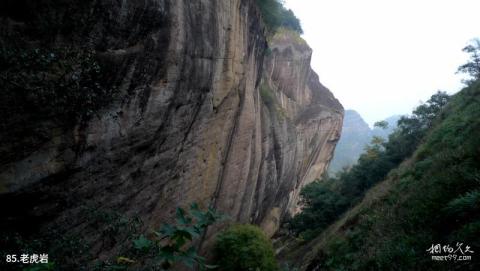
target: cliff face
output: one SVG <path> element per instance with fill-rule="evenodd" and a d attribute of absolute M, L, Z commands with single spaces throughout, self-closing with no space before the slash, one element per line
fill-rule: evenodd
<path fill-rule="evenodd" d="M 266 179 L 266 184 L 277 184 L 277 194 L 267 193 L 267 202 L 274 207 L 267 209 L 266 217 L 262 224 L 268 233 L 273 233 L 279 224 L 272 222 L 279 220 L 275 212 L 276 208 L 284 211 L 280 214 L 293 214 L 299 211 L 298 203 L 300 189 L 305 185 L 321 176 L 328 166 L 341 131 L 343 108 L 328 90 L 319 82 L 317 74 L 310 68 L 310 63 L 312 51 L 305 42 L 296 33 L 281 29 L 271 39 L 269 43 L 271 53 L 266 57 L 262 83 L 260 87 L 260 93 L 265 106 L 263 108 L 263 130 L 266 137 L 264 143 L 265 147 L 264 170 L 261 176 Z"/>
<path fill-rule="evenodd" d="M 7 204 L 22 201 L 21 209 L 7 214 L 8 219 L 18 220 L 18 211 L 35 218 L 44 227 L 54 225 L 68 231 L 85 231 L 89 220 L 80 214 L 83 207 L 90 206 L 99 209 L 112 209 L 127 216 L 140 216 L 146 228 L 155 228 L 172 217 L 175 207 L 197 202 L 203 206 L 212 206 L 229 215 L 234 221 L 258 223 L 272 235 L 284 216 L 297 211 L 298 194 L 301 187 L 321 175 L 330 161 L 335 144 L 340 135 L 343 108 L 328 90 L 319 83 L 318 77 L 310 68 L 311 49 L 298 37 L 287 31 L 281 31 L 272 38 L 268 49 L 260 14 L 253 0 L 207 1 L 150 0 L 146 1 L 53 1 L 50 5 L 33 1 L 21 1 L 22 12 L 33 16 L 11 16 L 7 9 L 2 13 L 5 29 L 29 27 L 47 13 L 53 16 L 59 25 L 69 24 L 71 31 L 57 31 L 51 38 L 53 44 L 63 43 L 92 47 L 101 60 L 110 64 L 121 95 L 111 105 L 84 125 L 72 129 L 52 132 L 50 140 L 25 157 L 5 162 L 0 166 L 1 202 Z M 85 233 L 98 251 L 104 251 L 100 231 Z M 25 34 L 34 41 L 35 35 Z M 10 9 L 19 8 L 12 3 Z"/>

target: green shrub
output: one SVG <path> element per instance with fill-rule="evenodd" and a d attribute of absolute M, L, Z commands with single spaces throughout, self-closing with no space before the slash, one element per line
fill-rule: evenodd
<path fill-rule="evenodd" d="M 267 27 L 270 32 L 276 32 L 274 31 L 280 27 L 288 28 L 295 31 L 299 33 L 303 33 L 299 19 L 296 17 L 292 11 L 285 8 L 280 1 L 276 0 L 256 0 L 257 4 L 259 7 L 262 14 L 263 20 Z"/>
<path fill-rule="evenodd" d="M 17 251 L 27 254 L 37 253 L 41 251 L 50 255 L 49 264 L 40 264 L 33 266 L 27 266 L 20 263 L 11 263 L 5 269 L 0 262 L 0 270 L 22 270 L 26 271 L 67 270 L 85 270 L 100 271 L 123 270 L 173 270 L 180 265 L 196 270 L 213 269 L 217 266 L 206 264 L 206 259 L 198 254 L 198 242 L 207 227 L 220 220 L 226 218 L 211 208 L 202 211 L 197 203 L 193 203 L 188 210 L 178 207 L 176 211 L 176 219 L 175 223 L 163 224 L 157 231 L 142 232 L 143 221 L 137 217 L 129 218 L 113 210 L 96 208 L 90 206 L 84 207 L 80 214 L 88 222 L 88 226 L 83 228 L 84 232 L 72 233 L 60 231 L 53 227 L 46 229 L 45 233 L 30 236 L 20 232 L 10 231 L 0 231 L 0 255 L 5 255 Z M 117 254 L 106 259 L 99 260 L 97 256 L 91 253 L 92 248 L 91 244 L 84 236 L 86 232 L 101 235 L 102 248 L 107 251 L 115 245 L 119 246 Z"/>
<path fill-rule="evenodd" d="M 252 225 L 234 225 L 218 236 L 215 247 L 215 251 L 217 262 L 221 270 L 230 271 L 245 271 L 250 270 L 254 271 L 258 270 L 265 271 L 272 271 L 280 270 L 274 256 L 274 251 L 270 241 L 260 228 Z"/>
<path fill-rule="evenodd" d="M 212 269 L 216 267 L 212 265 L 206 265 L 206 259 L 197 254 L 197 247 L 194 242 L 198 240 L 209 226 L 225 217 L 209 207 L 206 211 L 201 211 L 195 202 L 190 207 L 189 212 L 179 207 L 176 211 L 176 224 L 163 224 L 160 230 L 153 232 L 155 236 L 152 240 L 141 234 L 137 239 L 133 240 L 134 255 L 136 259 L 145 262 L 150 258 L 154 258 L 153 265 L 148 268 L 144 265 L 145 269 L 161 267 L 161 270 L 168 270 L 173 268 L 176 264 L 180 263 L 192 269 L 196 266 L 201 270 Z M 137 261 L 126 257 L 121 257 L 129 261 Z"/>

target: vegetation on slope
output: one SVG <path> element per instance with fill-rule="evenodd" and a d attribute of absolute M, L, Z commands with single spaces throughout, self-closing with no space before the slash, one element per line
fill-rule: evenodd
<path fill-rule="evenodd" d="M 436 126 L 426 138 L 425 143 L 419 147 L 410 167 L 404 168 L 395 173 L 396 177 L 390 192 L 370 206 L 365 206 L 355 218 L 343 228 L 343 233 L 328 245 L 320 261 L 324 267 L 330 270 L 449 270 L 453 268 L 476 270 L 480 267 L 474 253 L 472 260 L 455 262 L 432 262 L 432 255 L 428 250 L 433 245 L 449 246 L 456 250 L 460 245 L 464 254 L 457 250 L 457 256 L 473 256 L 465 250 L 468 245 L 473 252 L 480 248 L 480 199 L 479 195 L 480 183 L 480 104 L 480 83 L 477 82 L 456 95 L 443 113 L 443 121 Z M 448 255 L 449 253 L 432 254 L 434 255 Z"/>
<path fill-rule="evenodd" d="M 256 0 L 257 4 L 261 10 L 263 20 L 267 27 L 270 32 L 274 33 L 277 28 L 282 27 L 290 29 L 295 31 L 299 33 L 303 33 L 299 19 L 294 15 L 293 11 L 289 9 L 287 10 L 280 1 L 276 0 Z"/>
<path fill-rule="evenodd" d="M 304 207 L 302 212 L 289 221 L 289 227 L 292 232 L 300 235 L 305 239 L 311 239 L 333 222 L 343 213 L 361 200 L 367 190 L 377 183 L 385 179 L 388 173 L 400 164 L 403 160 L 411 155 L 435 121 L 436 117 L 441 115 L 442 109 L 447 103 L 449 96 L 441 91 L 431 97 L 425 104 L 421 105 L 414 110 L 411 116 L 404 116 L 398 122 L 398 128 L 389 137 L 388 143 L 379 137 L 374 137 L 371 143 L 360 157 L 357 164 L 349 170 L 344 170 L 335 177 L 326 177 L 322 180 L 316 181 L 306 186 L 301 192 L 302 199 Z"/>

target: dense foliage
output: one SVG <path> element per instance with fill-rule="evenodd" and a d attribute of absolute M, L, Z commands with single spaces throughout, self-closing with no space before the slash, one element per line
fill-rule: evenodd
<path fill-rule="evenodd" d="M 383 180 L 391 170 L 398 166 L 403 160 L 411 155 L 437 119 L 441 117 L 441 113 L 449 98 L 446 93 L 438 92 L 431 97 L 427 102 L 417 107 L 410 116 L 404 116 L 398 122 L 398 127 L 389 137 L 386 143 L 381 137 L 373 137 L 371 144 L 366 147 L 365 151 L 360 157 L 357 164 L 349 170 L 342 171 L 335 177 L 326 176 L 323 180 L 314 182 L 306 186 L 301 192 L 303 208 L 303 212 L 294 217 L 289 223 L 290 230 L 296 234 L 301 234 L 303 238 L 308 240 L 333 222 L 351 206 L 359 202 L 367 190 L 377 183 Z"/>
<path fill-rule="evenodd" d="M 425 138 L 425 142 L 418 149 L 409 166 L 400 167 L 392 177 L 384 185 L 389 188 L 389 192 L 369 206 L 365 206 L 344 226 L 343 233 L 339 235 L 327 246 L 320 261 L 326 270 L 479 270 L 480 265 L 476 254 L 466 252 L 467 246 L 476 253 L 480 247 L 480 151 L 480 82 L 476 82 L 453 97 L 442 114 L 442 119 Z M 432 255 L 449 255 L 444 252 L 433 254 L 427 250 L 438 243 L 442 246 L 449 246 L 454 249 L 457 259 L 461 256 L 472 256 L 471 260 L 457 261 L 432 261 Z M 456 250 L 460 247 L 462 251 Z"/>
<path fill-rule="evenodd" d="M 238 271 L 258 270 L 269 271 L 280 270 L 275 260 L 273 247 L 269 240 L 260 228 L 252 225 L 234 225 L 218 236 L 215 248 L 216 259 L 219 266 L 219 270 Z"/>
<path fill-rule="evenodd" d="M 270 32 L 275 32 L 276 28 L 282 27 L 290 29 L 295 31 L 299 33 L 303 33 L 299 19 L 297 18 L 291 10 L 287 10 L 280 1 L 276 0 L 256 0 L 261 12 L 263 20 L 267 26 Z"/>

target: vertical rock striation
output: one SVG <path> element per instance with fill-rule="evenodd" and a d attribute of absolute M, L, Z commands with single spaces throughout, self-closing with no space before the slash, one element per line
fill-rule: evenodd
<path fill-rule="evenodd" d="M 30 196 L 29 202 L 23 202 L 21 211 L 39 220 L 43 227 L 54 225 L 69 231 L 86 231 L 88 222 L 80 213 L 83 206 L 115 210 L 128 216 L 138 215 L 145 223 L 145 228 L 154 228 L 171 219 L 175 207 L 197 202 L 204 206 L 213 206 L 236 221 L 260 224 L 271 235 L 276 231 L 282 218 L 298 211 L 298 193 L 302 186 L 318 177 L 325 171 L 340 133 L 343 114 L 343 107 L 320 82 L 310 66 L 311 50 L 299 36 L 282 29 L 267 43 L 259 12 L 253 0 L 203 1 L 172 0 L 116 1 L 41 1 L 27 0 L 18 2 L 7 1 L 2 13 L 3 29 L 21 28 L 26 38 L 36 43 L 39 38 L 29 30 L 48 13 L 58 24 L 49 37 L 50 46 L 64 44 L 91 47 L 101 60 L 112 68 L 113 82 L 119 88 L 120 98 L 84 125 L 52 134 L 50 140 L 22 158 L 4 162 L 0 167 L 0 202 L 11 203 Z M 101 231 L 88 233 L 89 240 L 98 252 L 112 250 L 100 243 Z M 10 222 L 19 219 L 13 211 L 6 215 Z M 23 13 L 33 16 L 16 16 L 19 7 Z M 67 23 L 71 31 L 61 31 Z"/>
<path fill-rule="evenodd" d="M 263 135 L 263 149 L 262 168 L 259 180 L 262 184 L 260 188 L 266 187 L 265 192 L 260 189 L 256 192 L 263 193 L 262 208 L 257 208 L 260 212 L 256 219 L 269 234 L 273 234 L 279 226 L 279 222 L 286 215 L 291 215 L 299 211 L 298 203 L 300 189 L 305 185 L 320 177 L 325 171 L 331 159 L 337 141 L 340 135 L 343 116 L 343 108 L 330 92 L 319 81 L 317 74 L 311 69 L 310 64 L 312 51 L 306 43 L 296 32 L 280 29 L 269 41 L 270 51 L 264 62 L 264 70 L 262 84 L 258 87 L 264 105 L 262 109 Z"/>

